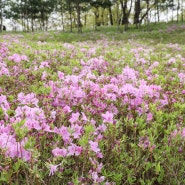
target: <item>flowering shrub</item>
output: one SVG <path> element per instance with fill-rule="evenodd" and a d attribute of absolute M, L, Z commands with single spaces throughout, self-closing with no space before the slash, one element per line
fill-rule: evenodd
<path fill-rule="evenodd" d="M 104 38 L 95 42 L 87 41 L 70 44 L 66 43 L 43 43 L 39 42 L 35 45 L 29 41 L 25 42 L 24 37 L 4 35 L 0 47 L 0 81 L 1 85 L 0 92 L 0 149 L 1 155 L 0 159 L 1 183 L 10 184 L 99 184 L 111 185 L 118 184 L 184 184 L 184 172 L 185 100 L 185 59 L 182 54 L 185 50 L 180 48 L 178 55 L 172 52 L 172 44 L 167 44 L 160 51 L 156 50 L 162 45 L 150 46 L 130 41 L 125 44 L 120 41 L 108 40 Z"/>

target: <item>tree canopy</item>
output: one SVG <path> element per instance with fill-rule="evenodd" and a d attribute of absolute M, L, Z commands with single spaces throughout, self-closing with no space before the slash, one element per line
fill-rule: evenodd
<path fill-rule="evenodd" d="M 125 25 L 125 30 L 127 30 L 130 24 L 135 24 L 137 28 L 143 23 L 147 24 L 152 21 L 160 22 L 163 14 L 165 14 L 167 21 L 184 21 L 184 4 L 183 0 L 36 0 L 38 1 L 32 0 L 0 0 L 1 16 L 1 26 L 5 18 L 13 21 L 21 25 L 24 31 L 47 30 L 52 27 L 54 30 L 55 26 L 63 27 L 63 30 L 68 29 L 72 32 L 75 27 L 78 29 L 78 32 L 82 32 L 83 26 L 93 26 L 96 30 L 98 26 L 105 25 L 117 25 L 118 27 L 121 25 Z M 62 21 L 56 23 L 57 19 Z M 55 14 L 54 18 L 51 17 Z"/>

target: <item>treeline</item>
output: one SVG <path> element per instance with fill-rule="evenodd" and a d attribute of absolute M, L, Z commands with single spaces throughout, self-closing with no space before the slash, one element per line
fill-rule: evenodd
<path fill-rule="evenodd" d="M 74 27 L 78 28 L 78 32 L 82 32 L 82 27 L 93 25 L 94 29 L 97 29 L 98 26 L 105 25 L 118 25 L 116 26 L 124 25 L 124 29 L 127 30 L 130 24 L 134 24 L 138 29 L 142 23 L 148 24 L 152 21 L 159 22 L 161 21 L 161 15 L 165 13 L 166 20 L 175 21 L 184 21 L 184 0 L 0 0 L 0 9 L 1 25 L 3 25 L 3 19 L 9 19 L 13 22 L 22 26 L 24 31 L 47 30 L 52 26 L 54 30 L 54 27 L 61 26 L 63 30 L 68 29 L 72 32 Z M 60 22 L 56 23 L 56 20 L 60 20 Z M 0 26 L 1 31 L 4 26 Z M 54 16 L 52 20 L 52 15 L 56 15 Z"/>

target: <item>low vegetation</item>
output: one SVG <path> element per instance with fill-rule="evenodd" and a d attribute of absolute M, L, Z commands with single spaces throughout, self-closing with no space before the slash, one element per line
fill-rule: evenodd
<path fill-rule="evenodd" d="M 21 33 L 7 33 L 0 36 L 0 154 L 0 184 L 9 184 L 13 185 L 23 184 L 34 185 L 38 184 L 53 185 L 61 184 L 78 185 L 87 185 L 91 184 L 98 185 L 178 185 L 185 184 L 184 174 L 185 168 L 185 64 L 184 25 L 169 25 L 164 28 L 153 29 L 149 32 L 131 31 L 121 33 L 109 30 L 105 28 L 97 32 L 85 32 L 81 34 L 72 34 L 57 32 L 41 32 L 31 34 Z"/>

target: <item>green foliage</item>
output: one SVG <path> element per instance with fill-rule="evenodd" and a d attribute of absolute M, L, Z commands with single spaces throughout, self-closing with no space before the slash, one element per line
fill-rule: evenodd
<path fill-rule="evenodd" d="M 18 122 L 13 125 L 14 131 L 15 129 L 15 133 L 17 137 L 17 138 L 18 141 L 22 141 L 23 137 L 24 139 L 26 135 L 27 135 L 28 131 L 27 127 L 23 127 L 25 122 L 25 120 L 21 120 L 23 121 Z"/>
<path fill-rule="evenodd" d="M 34 92 L 38 98 L 43 99 L 43 110 L 46 111 L 46 117 L 49 121 L 50 115 L 47 109 L 51 109 L 52 100 L 47 102 L 48 108 L 45 103 L 46 97 L 50 94 L 51 89 L 45 86 L 46 80 L 41 80 L 42 74 L 45 70 L 48 73 L 47 80 L 53 80 L 54 82 L 58 81 L 57 71 L 64 72 L 64 75 L 75 74 L 74 67 L 80 68 L 80 59 L 89 60 L 79 47 L 76 54 L 69 48 L 65 48 L 63 42 L 70 42 L 74 46 L 78 45 L 73 39 L 81 41 L 86 41 L 83 48 L 90 50 L 92 45 L 101 38 L 106 42 L 116 41 L 116 45 L 112 44 L 110 49 L 98 48 L 92 57 L 105 56 L 105 60 L 109 62 L 110 68 L 105 75 L 120 75 L 124 66 L 128 65 L 137 70 L 139 76 L 147 80 L 149 84 L 156 84 L 161 86 L 166 91 L 170 91 L 167 98 L 170 103 L 159 109 L 160 102 L 149 103 L 148 107 L 153 116 L 151 121 L 147 122 L 146 115 L 139 115 L 133 111 L 133 119 L 127 119 L 126 116 L 128 112 L 127 105 L 122 104 L 122 98 L 118 101 L 112 103 L 119 108 L 120 112 L 115 118 L 116 124 L 106 124 L 107 130 L 103 136 L 104 138 L 98 145 L 102 152 L 104 157 L 97 160 L 104 163 L 102 173 L 107 181 L 120 185 L 142 184 L 153 185 L 168 184 L 176 185 L 185 183 L 184 176 L 185 165 L 184 160 L 185 156 L 184 151 L 185 145 L 185 141 L 181 134 L 184 123 L 185 103 L 183 102 L 184 96 L 179 89 L 185 88 L 180 83 L 177 74 L 170 71 L 165 71 L 169 59 L 166 54 L 170 53 L 170 57 L 177 55 L 177 51 L 166 47 L 164 53 L 161 49 L 167 46 L 163 43 L 168 42 L 170 34 L 173 38 L 173 42 L 183 43 L 184 37 L 180 38 L 184 33 L 177 31 L 174 33 L 161 33 L 157 36 L 157 30 L 146 35 L 144 46 L 142 38 L 145 34 L 143 32 L 132 30 L 127 33 L 115 33 L 115 28 L 108 29 L 104 26 L 96 38 L 93 32 L 86 32 L 81 35 L 64 33 L 64 34 L 47 33 L 44 41 L 49 41 L 43 45 L 36 44 L 38 40 L 43 33 L 36 33 L 34 36 L 35 41 L 31 41 L 33 36 L 27 35 L 22 40 L 30 40 L 30 49 L 21 48 L 12 44 L 13 51 L 21 54 L 25 51 L 29 58 L 29 62 L 21 61 L 20 66 L 27 69 L 34 69 L 32 62 L 36 60 L 39 66 L 42 61 L 49 60 L 52 69 L 45 68 L 31 71 L 30 73 L 20 74 L 15 78 L 8 76 L 1 76 L 0 79 L 1 88 L 6 90 L 8 102 L 12 104 L 11 109 L 7 111 L 8 116 L 13 116 L 15 113 L 14 109 L 17 105 L 16 98 L 19 92 Z M 30 184 L 63 184 L 67 184 L 69 181 L 75 184 L 80 184 L 79 179 L 82 175 L 88 172 L 92 166 L 88 161 L 90 157 L 95 157 L 95 153 L 88 151 L 89 145 L 89 140 L 97 139 L 94 133 L 95 129 L 92 124 L 87 123 L 83 127 L 83 134 L 79 140 L 74 139 L 74 143 L 84 148 L 81 157 L 74 156 L 60 157 L 53 158 L 51 151 L 58 144 L 62 149 L 63 145 L 62 136 L 52 133 L 40 134 L 38 137 L 35 129 L 30 136 L 28 129 L 24 126 L 25 120 L 11 124 L 16 136 L 17 142 L 21 141 L 26 137 L 25 149 L 32 152 L 32 158 L 36 160 L 28 163 L 19 159 L 8 159 L 5 155 L 6 150 L 1 150 L 0 163 L 3 169 L 0 175 L 0 183 L 5 184 L 26 184 L 28 179 Z M 161 64 L 151 70 L 152 74 L 157 76 L 155 78 L 148 80 L 148 76 L 142 73 L 142 64 L 140 67 L 133 58 L 134 54 L 129 51 L 133 48 L 132 43 L 136 49 L 140 45 L 150 48 L 151 44 L 155 46 L 153 51 L 146 56 L 145 53 L 138 53 L 148 62 L 144 65 L 148 69 L 155 60 Z M 51 128 L 69 124 L 67 118 L 71 115 L 62 113 L 57 116 L 56 120 L 50 124 Z M 49 167 L 45 163 L 50 163 L 55 164 L 60 164 L 62 169 L 58 170 L 56 174 L 48 177 Z M 183 68 L 180 58 L 173 66 L 179 70 Z M 0 120 L 4 120 L 4 111 L 0 106 Z M 142 145 L 142 139 L 146 139 L 149 143 L 148 148 Z M 117 48 L 117 40 L 124 45 L 125 48 Z M 73 111 L 81 110 L 82 106 L 78 106 L 73 107 Z M 13 62 L 7 60 L 7 66 L 14 66 Z M 98 70 L 93 70 L 92 74 L 99 76 Z M 100 116 L 97 117 L 97 125 L 101 124 Z M 184 47 L 178 53 L 184 56 Z M 35 55 L 33 51 L 39 51 L 39 55 Z M 174 131 L 178 131 L 176 135 L 172 137 Z M 53 44 L 51 38 L 55 34 Z M 159 98 L 163 99 L 163 94 L 161 93 Z M 61 106 L 56 111 L 62 111 Z M 149 97 L 146 97 L 145 101 L 149 101 Z M 14 95 L 10 93 L 13 88 Z M 54 52 L 56 57 L 51 57 Z M 172 102 L 174 97 L 177 102 Z M 61 58 L 61 51 L 64 55 Z M 171 77 L 175 77 L 172 82 Z M 74 57 L 70 57 L 72 53 Z M 140 107 L 144 108 L 144 104 Z"/>
<path fill-rule="evenodd" d="M 90 125 L 86 125 L 84 129 L 85 129 L 85 133 L 78 142 L 80 146 L 84 146 L 83 147 L 87 146 L 89 140 L 91 135 L 94 131 L 93 125 L 89 124 Z"/>

